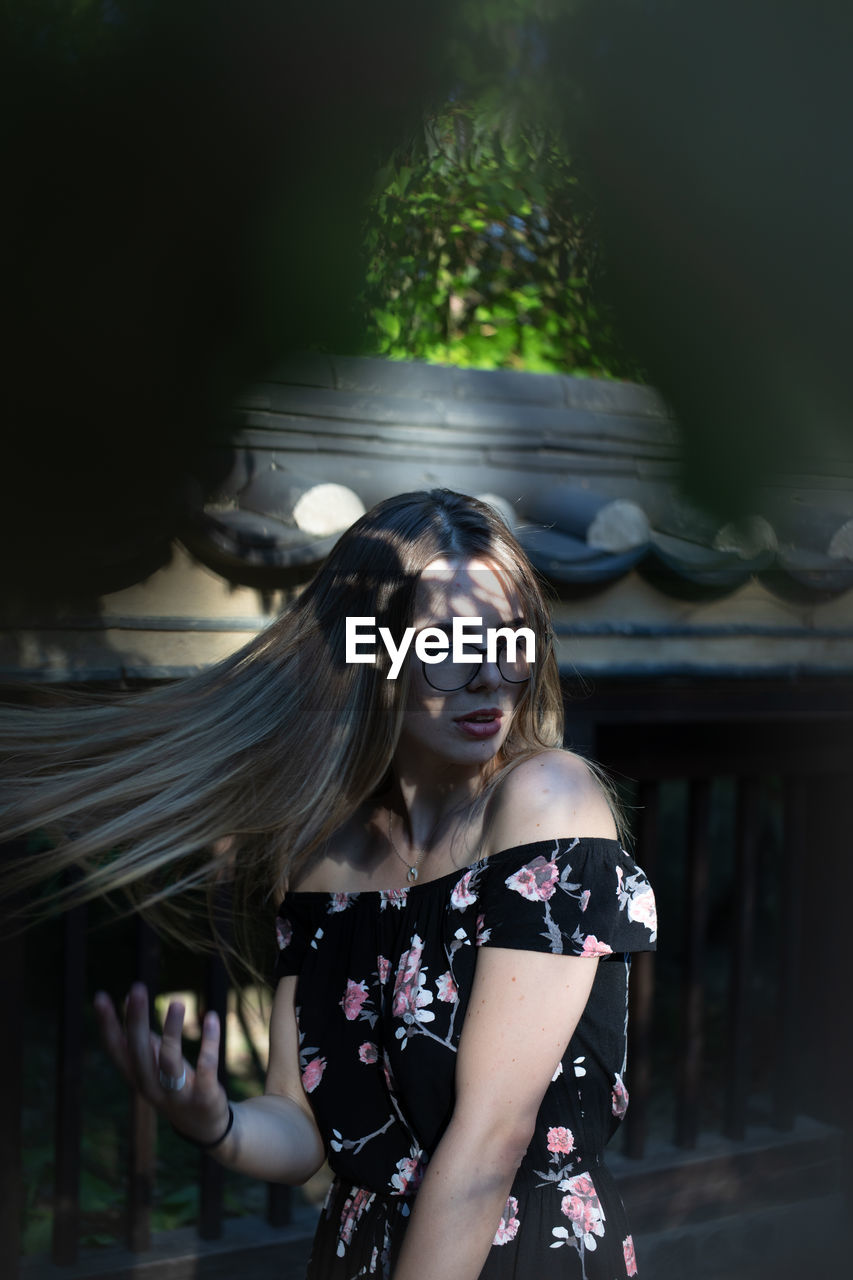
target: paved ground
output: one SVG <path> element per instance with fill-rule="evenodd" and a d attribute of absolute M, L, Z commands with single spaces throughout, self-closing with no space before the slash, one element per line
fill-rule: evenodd
<path fill-rule="evenodd" d="M 672 1231 L 635 1236 L 640 1280 L 844 1280 L 851 1275 L 849 1234 L 850 1222 L 841 1195 L 805 1200 L 790 1204 L 698 1223 Z"/>

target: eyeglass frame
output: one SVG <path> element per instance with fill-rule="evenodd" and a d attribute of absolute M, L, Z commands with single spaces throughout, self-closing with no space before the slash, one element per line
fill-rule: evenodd
<path fill-rule="evenodd" d="M 487 659 L 487 647 L 483 646 L 475 650 L 481 654 L 481 662 L 472 661 L 469 665 L 472 669 L 471 673 L 464 682 L 451 688 L 437 688 L 429 678 L 428 668 L 439 664 L 429 663 L 421 658 L 421 664 L 425 680 L 433 691 L 442 694 L 449 694 L 465 688 L 469 685 L 483 665 L 482 659 Z M 501 659 L 502 655 L 498 655 L 494 663 L 497 667 L 502 679 L 505 683 L 517 685 L 527 683 L 532 677 L 534 663 L 528 663 L 528 674 L 520 680 L 514 680 L 504 675 L 501 665 Z"/>

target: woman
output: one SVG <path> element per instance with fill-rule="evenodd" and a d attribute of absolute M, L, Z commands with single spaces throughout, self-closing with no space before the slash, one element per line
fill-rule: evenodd
<path fill-rule="evenodd" d="M 276 920 L 279 947 L 266 1094 L 232 1106 L 217 1079 L 219 1030 L 215 1014 L 207 1014 L 196 1070 L 181 1057 L 182 1005 L 169 1006 L 161 1040 L 149 1031 L 147 992 L 137 984 L 129 995 L 124 1032 L 106 994 L 95 1002 L 108 1051 L 129 1080 L 186 1136 L 232 1168 L 269 1180 L 302 1183 L 328 1158 L 336 1175 L 321 1217 L 309 1272 L 310 1280 L 350 1280 L 367 1275 L 405 1280 L 597 1279 L 636 1275 L 632 1239 L 601 1152 L 626 1107 L 624 1072 L 628 952 L 654 946 L 654 900 L 644 875 L 620 848 L 607 790 L 584 762 L 562 749 L 560 688 L 545 604 L 522 550 L 490 507 L 447 491 L 403 495 L 381 504 L 350 529 L 290 613 L 234 659 L 196 679 L 125 708 L 98 708 L 76 733 L 87 755 L 38 791 L 50 819 L 83 823 L 50 864 L 88 860 L 84 893 L 147 881 L 149 899 L 170 906 L 169 879 L 184 890 L 228 876 L 238 908 L 258 901 L 258 873 L 281 902 Z M 410 649 L 396 680 L 382 645 L 372 662 L 346 660 L 347 618 L 373 619 L 398 649 L 403 636 L 432 628 L 433 662 Z M 474 661 L 438 651 L 455 618 L 477 618 L 499 641 Z M 497 633 L 527 626 L 537 639 L 534 660 Z M 28 792 L 23 786 L 11 830 L 25 830 Z M 52 728 L 70 734 L 68 712 L 56 712 Z M 110 844 L 118 850 L 95 867 L 90 859 Z M 214 856 L 193 862 L 199 847 L 214 848 Z"/>

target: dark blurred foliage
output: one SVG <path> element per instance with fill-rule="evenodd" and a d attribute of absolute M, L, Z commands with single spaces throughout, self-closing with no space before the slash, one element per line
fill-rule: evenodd
<path fill-rule="evenodd" d="M 196 447 L 228 426 L 228 406 L 240 387 L 289 349 L 319 345 L 346 351 L 360 342 L 354 297 L 359 286 L 360 213 L 382 159 L 415 128 L 424 109 L 449 93 L 447 43 L 453 24 L 451 0 L 404 5 L 388 0 L 357 6 L 346 0 L 294 4 L 276 0 L 112 0 L 107 4 L 22 0 L 5 6 L 0 21 L 0 88 L 6 183 L 2 205 L 3 303 L 6 314 L 2 392 L 4 500 L 2 529 L 8 576 L 25 581 L 37 573 L 39 590 L 53 594 L 82 575 L 112 587 L 157 564 L 189 499 L 188 478 Z"/>
<path fill-rule="evenodd" d="M 767 469 L 805 470 L 809 456 L 849 458 L 851 398 L 846 316 L 852 281 L 847 229 L 853 220 L 849 56 L 853 8 L 818 0 L 460 0 L 292 3 L 282 0 L 11 0 L 0 13 L 0 117 L 6 156 L 2 225 L 4 330 L 2 535 L 9 578 L 53 599 L 82 579 L 102 591 L 135 580 L 166 557 L 170 538 L 194 500 L 194 458 L 229 425 L 229 407 L 238 391 L 291 349 L 358 351 L 367 340 L 360 321 L 364 213 L 381 169 L 450 101 L 503 114 L 501 137 L 565 136 L 560 155 L 573 157 L 567 186 L 598 207 L 598 231 L 567 218 L 567 256 L 582 237 L 619 318 L 624 346 L 670 399 L 685 430 L 689 484 L 700 501 L 735 515 Z M 513 266 L 506 278 L 507 299 L 485 299 L 523 314 L 525 282 Z M 515 213 L 508 195 L 507 227 L 535 235 L 536 198 Z M 597 236 L 603 244 L 606 272 L 598 272 Z M 476 198 L 462 211 L 478 220 Z"/>
<path fill-rule="evenodd" d="M 853 476 L 853 364 L 849 351 L 849 314 L 853 289 L 853 163 L 852 6 L 845 0 L 586 0 L 552 30 L 548 55 L 556 94 L 581 182 L 596 204 L 608 263 L 607 285 L 627 343 L 670 400 L 684 429 L 687 486 L 699 500 L 726 515 L 745 510 L 758 480 L 775 471 Z"/>

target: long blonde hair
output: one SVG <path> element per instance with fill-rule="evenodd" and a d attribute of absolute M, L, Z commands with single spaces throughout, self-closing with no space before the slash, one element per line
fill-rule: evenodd
<path fill-rule="evenodd" d="M 98 705 L 5 709 L 0 716 L 0 751 L 4 757 L 6 802 L 0 816 L 0 841 L 43 830 L 53 847 L 19 860 L 6 880 L 14 888 L 42 886 L 36 912 L 121 891 L 162 930 L 184 941 L 211 942 L 210 923 L 199 929 L 198 900 L 209 906 L 218 885 L 229 885 L 235 928 L 228 948 L 255 977 L 264 967 L 255 932 L 268 933 L 269 904 L 351 814 L 387 780 L 401 727 L 408 683 L 405 667 L 398 680 L 386 680 L 388 659 L 379 648 L 376 665 L 345 662 L 345 618 L 370 616 L 398 637 L 413 617 L 415 592 L 422 570 L 440 556 L 486 558 L 506 572 L 537 639 L 537 662 L 497 762 L 498 774 L 533 753 L 562 744 L 563 707 L 548 610 L 534 570 L 502 519 L 489 505 L 445 489 L 402 494 L 380 503 L 344 533 L 324 565 L 291 608 L 241 650 L 192 678 Z M 84 872 L 55 887 L 56 875 L 74 866 Z"/>

